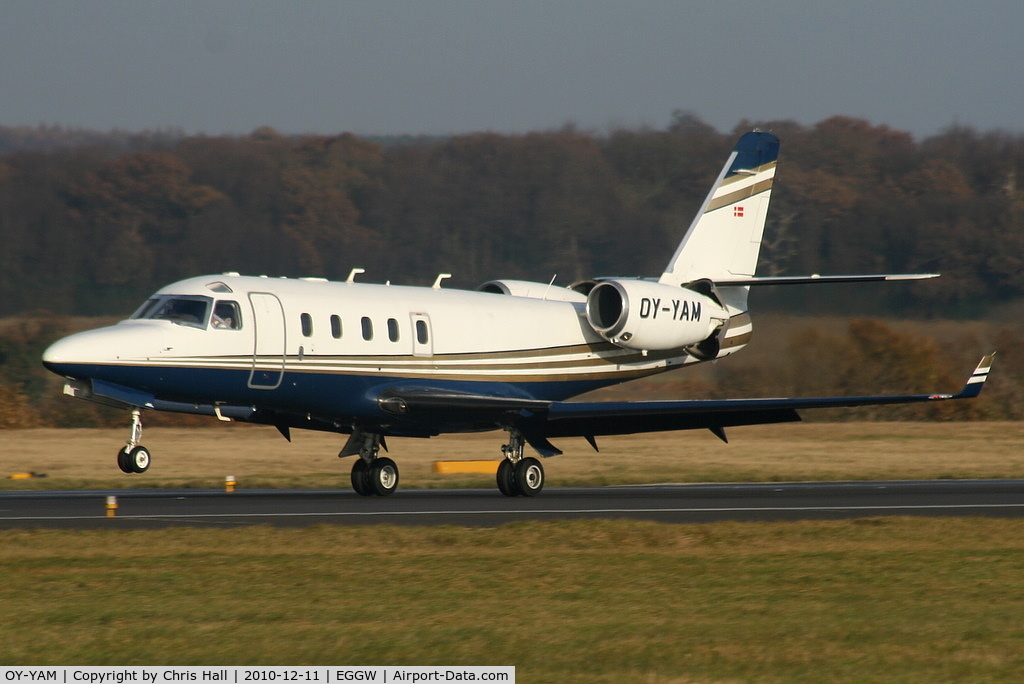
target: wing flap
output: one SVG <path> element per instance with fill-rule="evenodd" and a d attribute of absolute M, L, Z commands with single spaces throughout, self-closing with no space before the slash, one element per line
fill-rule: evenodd
<path fill-rule="evenodd" d="M 705 404 L 721 404 L 722 402 L 681 401 L 677 402 L 597 402 L 587 407 L 575 407 L 572 402 L 553 404 L 542 429 L 547 437 L 585 436 L 591 438 L 597 436 L 698 429 L 709 429 L 721 437 L 725 428 L 749 425 L 795 422 L 802 420 L 795 409 L 784 407 L 773 408 L 765 407 L 750 409 L 739 406 L 701 406 Z"/>

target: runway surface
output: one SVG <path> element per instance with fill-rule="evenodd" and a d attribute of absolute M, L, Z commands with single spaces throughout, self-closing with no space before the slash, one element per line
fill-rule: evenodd
<path fill-rule="evenodd" d="M 240 490 L 232 493 L 210 490 L 151 490 L 0 492 L 0 528 L 133 529 L 184 526 L 231 527 L 256 525 L 297 526 L 320 524 L 364 525 L 368 524 L 494 526 L 516 521 L 590 518 L 635 519 L 680 523 L 689 522 L 824 519 L 907 515 L 1021 517 L 1024 513 L 1024 480 L 972 480 L 968 481 L 924 481 L 706 485 L 661 485 L 585 488 L 548 488 L 535 498 L 508 498 L 491 489 L 427 490 L 400 490 L 389 498 L 361 497 L 349 490 Z M 116 516 L 107 518 L 107 496 L 117 496 Z"/>

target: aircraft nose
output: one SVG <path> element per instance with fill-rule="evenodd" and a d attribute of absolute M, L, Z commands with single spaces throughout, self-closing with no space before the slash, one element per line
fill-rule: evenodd
<path fill-rule="evenodd" d="M 75 376 L 75 368 L 79 368 L 84 364 L 100 363 L 111 358 L 112 350 L 117 348 L 109 327 L 77 333 L 61 339 L 50 345 L 43 353 L 42 360 L 44 367 L 60 375 Z"/>
<path fill-rule="evenodd" d="M 42 363 L 47 369 L 59 374 L 65 374 L 66 364 L 81 363 L 85 357 L 85 349 L 78 335 L 72 335 L 54 342 L 43 352 Z"/>
<path fill-rule="evenodd" d="M 42 356 L 42 363 L 48 369 L 60 375 L 80 377 L 85 373 L 94 374 L 98 367 L 118 363 L 127 359 L 145 359 L 169 348 L 167 338 L 169 325 L 137 324 L 131 320 L 111 326 L 80 332 L 56 341 L 45 350 Z"/>

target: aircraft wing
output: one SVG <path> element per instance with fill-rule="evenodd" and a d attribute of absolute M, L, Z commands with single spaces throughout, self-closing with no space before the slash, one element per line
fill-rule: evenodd
<path fill-rule="evenodd" d="M 725 441 L 724 427 L 799 421 L 798 409 L 829 408 L 912 403 L 971 398 L 978 396 L 986 380 L 994 358 L 992 353 L 982 359 L 960 392 L 953 394 L 918 394 L 841 397 L 793 398 L 617 402 L 553 402 L 548 408 L 543 432 L 545 437 L 610 435 L 672 430 L 707 428 Z"/>
<path fill-rule="evenodd" d="M 381 407 L 390 412 L 409 416 L 434 411 L 465 411 L 520 430 L 527 442 L 542 454 L 548 456 L 562 453 L 547 440 L 559 437 L 582 436 L 591 441 L 597 436 L 692 429 L 709 429 L 725 442 L 725 427 L 801 421 L 798 410 L 812 408 L 830 408 L 927 402 L 972 398 L 979 395 L 995 357 L 991 354 L 983 358 L 960 391 L 955 394 L 916 394 L 839 397 L 605 402 L 548 401 L 484 396 L 436 391 L 425 388 L 395 389 L 380 398 Z"/>

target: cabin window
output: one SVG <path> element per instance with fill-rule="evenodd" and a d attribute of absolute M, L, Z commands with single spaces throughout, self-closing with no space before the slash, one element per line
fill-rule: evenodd
<path fill-rule="evenodd" d="M 190 296 L 169 296 L 157 298 L 152 304 L 144 305 L 133 317 L 157 320 L 167 320 L 174 323 L 194 327 L 205 328 L 212 300 L 206 297 Z"/>
<path fill-rule="evenodd" d="M 338 339 L 342 338 L 342 322 L 340 316 L 336 315 L 331 315 L 330 319 L 331 331 L 333 338 Z"/>
<path fill-rule="evenodd" d="M 372 320 L 368 317 L 362 317 L 361 321 L 362 333 L 363 340 L 370 341 L 373 339 L 373 327 Z"/>
<path fill-rule="evenodd" d="M 302 334 L 306 337 L 311 337 L 313 333 L 313 324 L 311 315 L 307 313 L 303 313 L 300 317 Z"/>
<path fill-rule="evenodd" d="M 389 318 L 387 322 L 389 338 L 391 342 L 395 342 L 399 341 L 399 330 L 398 321 L 393 318 Z"/>
<path fill-rule="evenodd" d="M 417 342 L 423 346 L 429 342 L 427 322 L 422 319 L 418 319 L 415 323 Z"/>
<path fill-rule="evenodd" d="M 241 324 L 240 309 L 238 303 L 234 301 L 222 300 L 216 302 L 211 319 L 211 326 L 215 329 L 220 329 L 237 330 L 241 329 Z"/>

